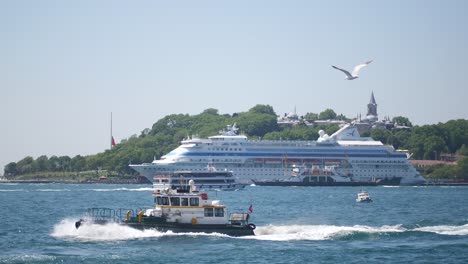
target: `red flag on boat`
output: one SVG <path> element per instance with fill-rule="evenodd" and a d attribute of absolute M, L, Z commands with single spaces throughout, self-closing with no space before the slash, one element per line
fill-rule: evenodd
<path fill-rule="evenodd" d="M 114 139 L 112 135 L 111 137 L 111 145 L 113 148 L 116 144 Z"/>
<path fill-rule="evenodd" d="M 254 206 L 250 205 L 248 210 L 249 210 L 250 213 L 254 212 L 253 211 L 253 207 Z"/>

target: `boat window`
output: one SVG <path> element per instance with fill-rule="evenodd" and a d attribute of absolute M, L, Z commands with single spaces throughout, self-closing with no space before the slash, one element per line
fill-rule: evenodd
<path fill-rule="evenodd" d="M 192 198 L 194 197 L 190 198 L 190 206 L 199 206 L 199 199 L 198 197 L 194 198 Z"/>
<path fill-rule="evenodd" d="M 161 205 L 169 205 L 169 202 L 168 197 L 163 197 L 160 196 L 156 197 L 156 204 Z"/>
<path fill-rule="evenodd" d="M 204 211 L 204 216 L 207 217 L 213 217 L 213 208 L 205 208 Z"/>
<path fill-rule="evenodd" d="M 181 206 L 188 206 L 188 198 L 181 198 Z"/>
<path fill-rule="evenodd" d="M 178 197 L 171 197 L 170 199 L 172 207 L 173 206 L 180 206 L 180 198 Z"/>
<path fill-rule="evenodd" d="M 215 208 L 215 217 L 224 217 L 224 208 Z"/>

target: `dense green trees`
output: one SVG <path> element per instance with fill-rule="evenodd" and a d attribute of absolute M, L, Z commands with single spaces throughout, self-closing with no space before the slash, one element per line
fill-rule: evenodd
<path fill-rule="evenodd" d="M 318 120 L 332 120 L 336 119 L 337 115 L 334 111 L 335 110 L 329 109 L 327 109 L 325 110 L 319 114 L 318 118 L 320 119 Z"/>
<path fill-rule="evenodd" d="M 304 119 L 309 120 L 307 121 L 312 121 L 319 120 L 319 118 L 318 114 L 314 113 L 306 113 L 306 115 L 304 115 Z"/>
<path fill-rule="evenodd" d="M 7 164 L 4 169 L 4 175 L 9 176 L 28 174 L 47 171 L 54 172 L 70 172 L 91 171 L 100 169 L 112 171 L 121 174 L 134 174 L 127 164 L 137 164 L 151 161 L 155 158 L 159 158 L 178 146 L 184 138 L 196 136 L 204 138 L 216 134 L 228 125 L 236 123 L 241 132 L 252 138 L 260 138 L 272 140 L 316 140 L 318 136 L 318 131 L 322 129 L 330 135 L 340 128 L 336 125 L 310 128 L 303 123 L 293 127 L 279 127 L 276 120 L 277 116 L 272 107 L 268 105 L 257 105 L 245 112 L 220 115 L 216 109 L 210 108 L 197 115 L 177 114 L 169 115 L 155 122 L 151 129 L 144 129 L 139 136 L 133 136 L 122 141 L 110 150 L 93 155 L 85 156 L 78 155 L 72 158 L 65 156 L 41 156 L 36 159 L 26 157 L 19 161 Z M 416 126 L 409 129 L 395 129 L 391 130 L 375 129 L 363 134 L 391 145 L 398 149 L 406 149 L 413 154 L 413 159 L 432 159 L 439 158 L 442 153 L 457 153 L 463 155 L 468 155 L 468 121 L 460 119 L 434 125 Z M 463 177 L 468 178 L 468 160 L 459 161 L 459 166 L 446 169 L 435 167 L 429 172 L 435 175 Z M 306 114 L 305 119 L 333 119 L 337 117 L 336 113 L 331 109 L 327 109 L 318 115 L 311 113 Z M 407 118 L 398 117 L 394 119 L 398 124 L 411 127 L 412 125 Z"/>
<path fill-rule="evenodd" d="M 392 118 L 392 122 L 396 125 L 403 126 L 412 127 L 412 123 L 410 122 L 408 118 L 400 116 L 399 116 Z"/>

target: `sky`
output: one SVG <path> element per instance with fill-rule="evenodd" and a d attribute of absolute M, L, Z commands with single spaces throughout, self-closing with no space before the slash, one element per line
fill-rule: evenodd
<path fill-rule="evenodd" d="M 371 92 L 375 94 L 380 118 L 400 116 L 408 117 L 414 125 L 436 124 L 454 119 L 468 119 L 467 97 L 468 27 L 468 1 L 335 1 L 155 1 L 47 1 L 0 1 L 0 175 L 8 162 L 16 162 L 25 157 L 90 155 L 105 151 L 110 145 L 110 112 L 113 116 L 113 135 L 118 142 L 151 127 L 158 120 L 169 114 L 198 114 L 209 108 L 218 109 L 220 114 L 242 112 L 258 104 L 271 105 L 279 116 L 297 109 L 297 114 L 318 113 L 328 108 L 348 117 L 366 114 Z M 375 61 L 362 70 L 358 79 L 348 82 L 342 73 L 333 69 L 331 65 L 351 70 L 355 65 L 371 59 Z"/>

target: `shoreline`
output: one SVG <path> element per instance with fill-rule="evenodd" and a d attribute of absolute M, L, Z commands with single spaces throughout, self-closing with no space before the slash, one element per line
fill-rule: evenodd
<path fill-rule="evenodd" d="M 102 181 L 71 181 L 49 180 L 0 180 L 0 184 L 9 184 L 13 183 L 22 184 L 48 184 L 52 183 L 61 184 L 153 184 L 149 181 L 125 180 L 114 180 L 108 181 L 110 180 Z M 446 182 L 431 182 L 413 186 L 459 186 L 468 187 L 468 182 L 457 182 L 459 183 L 454 182 L 450 183 Z"/>
<path fill-rule="evenodd" d="M 74 181 L 72 180 L 68 181 L 68 180 L 64 181 L 56 180 L 0 180 L 0 184 L 9 184 L 13 183 L 24 184 L 48 184 L 52 183 L 63 184 L 151 184 L 151 182 L 147 181 L 127 180 L 123 180 L 91 181 Z"/>

